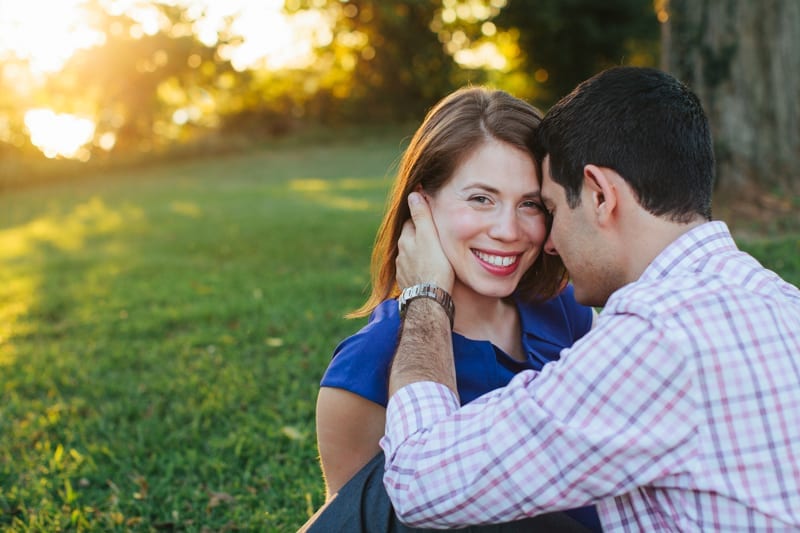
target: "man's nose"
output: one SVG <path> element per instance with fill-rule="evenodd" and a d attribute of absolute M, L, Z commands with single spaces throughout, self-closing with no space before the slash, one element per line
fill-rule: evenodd
<path fill-rule="evenodd" d="M 550 232 L 544 244 L 544 250 L 546 254 L 553 255 L 558 255 L 557 249 L 553 243 L 552 232 Z"/>

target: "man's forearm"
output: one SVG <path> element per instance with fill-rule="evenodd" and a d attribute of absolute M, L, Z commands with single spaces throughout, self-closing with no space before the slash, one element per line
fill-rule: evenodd
<path fill-rule="evenodd" d="M 389 384 L 389 397 L 404 386 L 418 381 L 434 381 L 445 385 L 457 394 L 451 332 L 449 319 L 443 307 L 432 299 L 418 298 L 410 303 L 403 322 L 398 345 L 391 369 Z"/>

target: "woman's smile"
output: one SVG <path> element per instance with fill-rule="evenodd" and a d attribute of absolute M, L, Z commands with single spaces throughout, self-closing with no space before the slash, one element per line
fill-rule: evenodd
<path fill-rule="evenodd" d="M 480 263 L 485 269 L 494 274 L 502 276 L 509 275 L 515 272 L 519 265 L 520 254 L 515 253 L 511 254 L 500 254 L 484 252 L 476 249 L 472 249 L 473 254 L 477 257 Z"/>

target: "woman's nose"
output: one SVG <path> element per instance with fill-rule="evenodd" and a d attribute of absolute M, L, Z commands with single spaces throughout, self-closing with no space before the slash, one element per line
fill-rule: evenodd
<path fill-rule="evenodd" d="M 503 210 L 499 212 L 490 229 L 490 236 L 498 240 L 508 241 L 518 239 L 520 230 L 519 227 L 519 223 L 516 214 L 513 210 Z"/>

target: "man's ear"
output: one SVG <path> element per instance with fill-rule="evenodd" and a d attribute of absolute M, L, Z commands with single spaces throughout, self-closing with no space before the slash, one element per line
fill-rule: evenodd
<path fill-rule="evenodd" d="M 583 170 L 584 182 L 584 189 L 589 193 L 589 197 L 593 211 L 595 212 L 599 222 L 607 222 L 615 213 L 617 206 L 618 194 L 613 177 L 611 174 L 612 170 L 608 168 L 590 164 L 585 166 Z"/>

